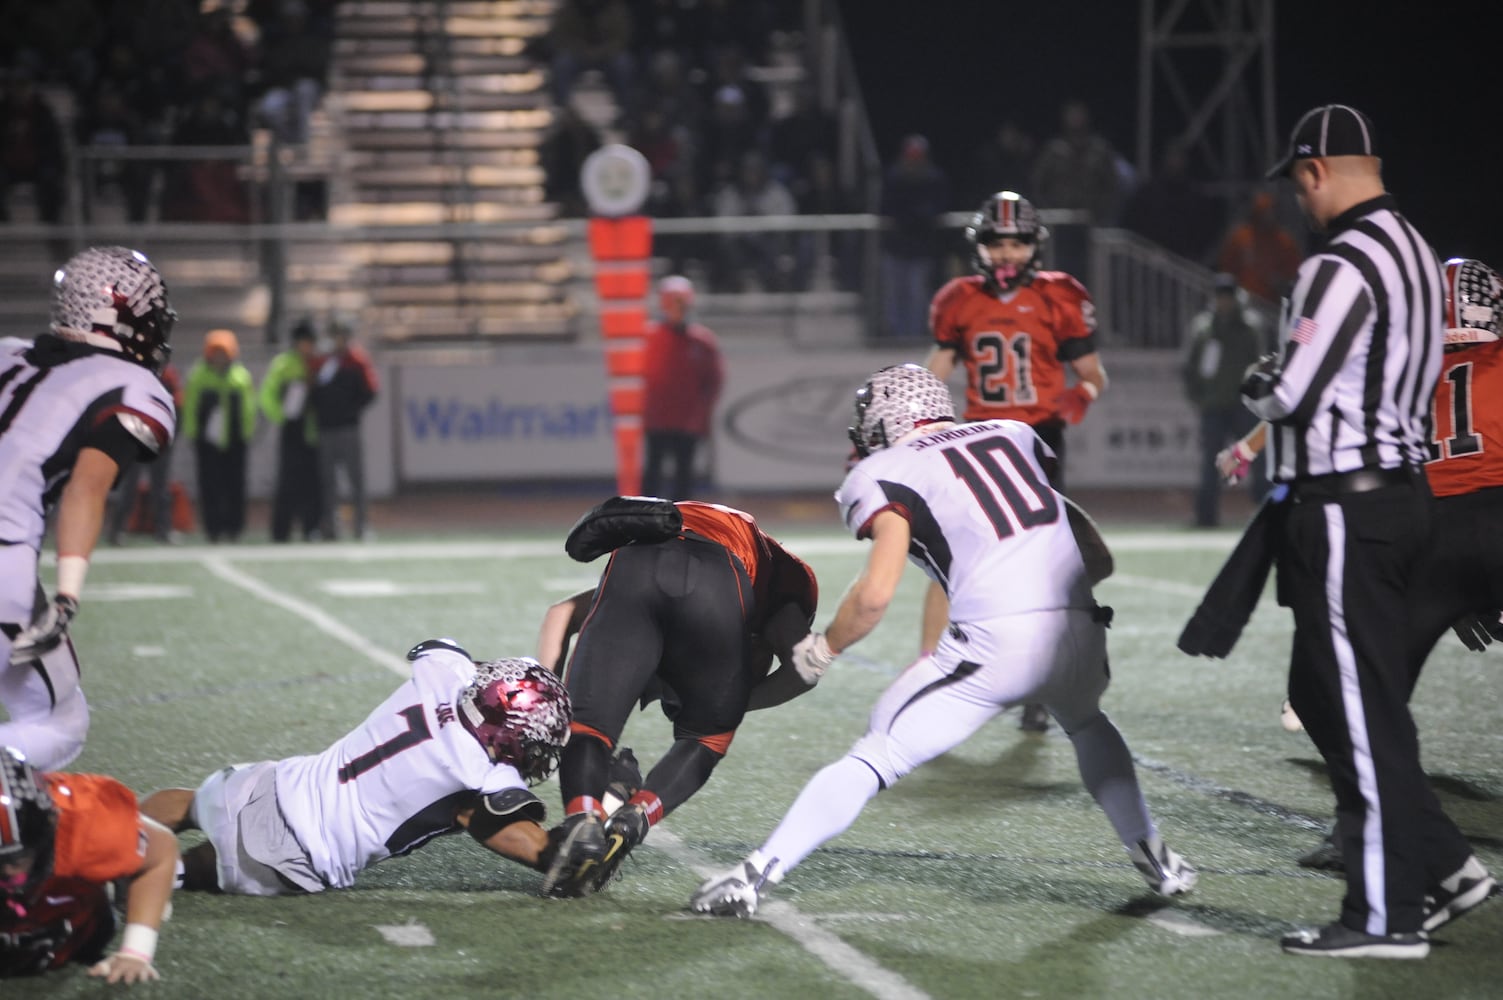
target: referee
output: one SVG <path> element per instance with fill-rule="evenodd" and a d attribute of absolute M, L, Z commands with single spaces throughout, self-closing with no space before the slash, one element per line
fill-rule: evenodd
<path fill-rule="evenodd" d="M 1284 936 L 1285 952 L 1344 957 L 1424 958 L 1430 947 L 1422 929 L 1426 890 L 1422 812 L 1434 795 L 1421 768 L 1416 731 L 1406 703 L 1409 686 L 1405 661 L 1406 587 L 1429 534 L 1432 500 L 1423 472 L 1430 435 L 1430 402 L 1440 369 L 1443 343 L 1441 265 L 1433 250 L 1401 214 L 1383 186 L 1373 126 L 1364 114 L 1346 105 L 1326 105 L 1307 112 L 1293 129 L 1288 153 L 1268 174 L 1293 180 L 1301 210 L 1326 240 L 1301 266 L 1284 314 L 1278 351 L 1250 370 L 1241 390 L 1247 407 L 1269 423 L 1269 476 L 1287 490 L 1288 508 L 1274 542 L 1279 600 L 1296 618 L 1289 681 L 1290 701 L 1325 759 L 1334 790 L 1347 888 L 1338 922 Z"/>

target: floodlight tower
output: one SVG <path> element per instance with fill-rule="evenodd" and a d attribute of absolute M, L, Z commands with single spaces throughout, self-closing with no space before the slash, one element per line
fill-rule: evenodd
<path fill-rule="evenodd" d="M 1140 0 L 1139 82 L 1136 161 L 1140 172 L 1152 173 L 1169 144 L 1179 142 L 1199 175 L 1214 179 L 1213 186 L 1224 197 L 1236 200 L 1261 179 L 1264 170 L 1278 155 L 1274 101 L 1274 0 Z"/>

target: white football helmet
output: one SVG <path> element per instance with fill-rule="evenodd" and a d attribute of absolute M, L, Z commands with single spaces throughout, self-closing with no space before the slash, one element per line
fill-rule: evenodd
<path fill-rule="evenodd" d="M 892 446 L 916 429 L 924 425 L 955 420 L 953 399 L 946 384 L 925 367 L 910 362 L 881 369 L 872 375 L 855 396 L 855 424 L 849 428 L 849 435 L 859 455 L 864 458 L 874 451 Z"/>
<path fill-rule="evenodd" d="M 51 317 L 51 328 L 61 335 L 84 339 L 103 336 L 115 340 L 127 357 L 155 372 L 161 372 L 171 351 L 168 342 L 177 314 L 169 307 L 166 286 L 159 272 L 142 253 L 122 246 L 91 247 L 70 258 L 54 275 Z"/>

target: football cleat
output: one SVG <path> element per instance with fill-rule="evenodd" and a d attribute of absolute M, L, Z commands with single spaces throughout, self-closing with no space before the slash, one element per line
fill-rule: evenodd
<path fill-rule="evenodd" d="M 611 759 L 609 773 L 609 782 L 602 797 L 602 804 L 608 816 L 618 810 L 641 789 L 643 780 L 639 765 L 632 750 L 623 746 L 617 748 Z"/>
<path fill-rule="evenodd" d="M 589 892 L 599 892 L 618 874 L 622 862 L 633 849 L 645 839 L 650 827 L 645 809 L 639 805 L 628 805 L 615 812 L 605 823 L 604 832 L 606 845 L 604 857 L 589 873 L 590 885 Z"/>
<path fill-rule="evenodd" d="M 607 844 L 602 820 L 595 813 L 585 812 L 568 815 L 550 834 L 550 840 L 556 841 L 557 848 L 546 870 L 542 888 L 543 895 L 559 897 L 575 897 L 585 895 L 593 889 L 593 871 L 605 857 Z"/>
<path fill-rule="evenodd" d="M 1174 852 L 1155 834 L 1147 840 L 1140 841 L 1129 850 L 1130 858 L 1150 888 L 1160 895 L 1167 897 L 1177 896 L 1190 891 L 1199 879 L 1195 868 Z"/>
<path fill-rule="evenodd" d="M 1469 912 L 1489 899 L 1496 885 L 1495 880 L 1476 857 L 1472 855 L 1461 869 L 1428 890 L 1424 900 L 1422 929 L 1428 933 Z"/>
<path fill-rule="evenodd" d="M 1420 932 L 1375 935 L 1353 930 L 1338 922 L 1316 929 L 1304 929 L 1282 936 L 1281 947 L 1287 953 L 1323 957 L 1356 958 L 1422 959 L 1429 954 L 1430 944 L 1425 934 Z"/>
<path fill-rule="evenodd" d="M 1034 703 L 1024 704 L 1019 724 L 1019 729 L 1026 732 L 1035 733 L 1042 733 L 1047 732 L 1050 726 L 1050 715 L 1045 705 Z"/>
<path fill-rule="evenodd" d="M 742 918 L 752 917 L 756 912 L 760 902 L 781 878 L 771 875 L 777 859 L 766 860 L 759 851 L 754 851 L 751 855 L 729 871 L 704 882 L 691 897 L 690 907 L 694 912 Z"/>

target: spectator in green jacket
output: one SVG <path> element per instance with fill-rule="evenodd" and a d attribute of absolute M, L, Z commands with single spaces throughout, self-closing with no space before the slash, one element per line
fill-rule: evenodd
<path fill-rule="evenodd" d="M 219 328 L 205 335 L 204 357 L 191 368 L 185 388 L 181 420 L 183 435 L 193 442 L 197 461 L 198 491 L 203 524 L 210 542 L 237 541 L 244 528 L 245 516 L 247 448 L 256 426 L 257 403 L 253 379 L 248 369 L 238 361 L 240 347 L 233 331 Z"/>
<path fill-rule="evenodd" d="M 1219 523 L 1219 501 L 1222 482 L 1214 460 L 1219 451 L 1242 437 L 1257 421 L 1242 405 L 1239 389 L 1246 369 L 1262 355 L 1266 341 L 1262 320 L 1248 305 L 1234 275 L 1222 272 L 1214 278 L 1212 303 L 1192 320 L 1188 332 L 1189 347 L 1182 371 L 1187 397 L 1200 413 L 1200 481 L 1196 502 L 1196 526 L 1213 527 Z M 1248 480 L 1256 498 L 1261 496 L 1267 482 L 1260 470 Z"/>
<path fill-rule="evenodd" d="M 317 428 L 311 397 L 313 380 L 317 370 L 316 335 L 312 321 L 304 317 L 292 331 L 290 347 L 273 358 L 260 390 L 261 408 L 268 422 L 280 428 L 278 440 L 278 461 L 271 519 L 271 537 L 274 542 L 288 542 L 295 521 L 304 541 L 310 540 L 318 532 L 321 518 L 321 499 Z"/>

